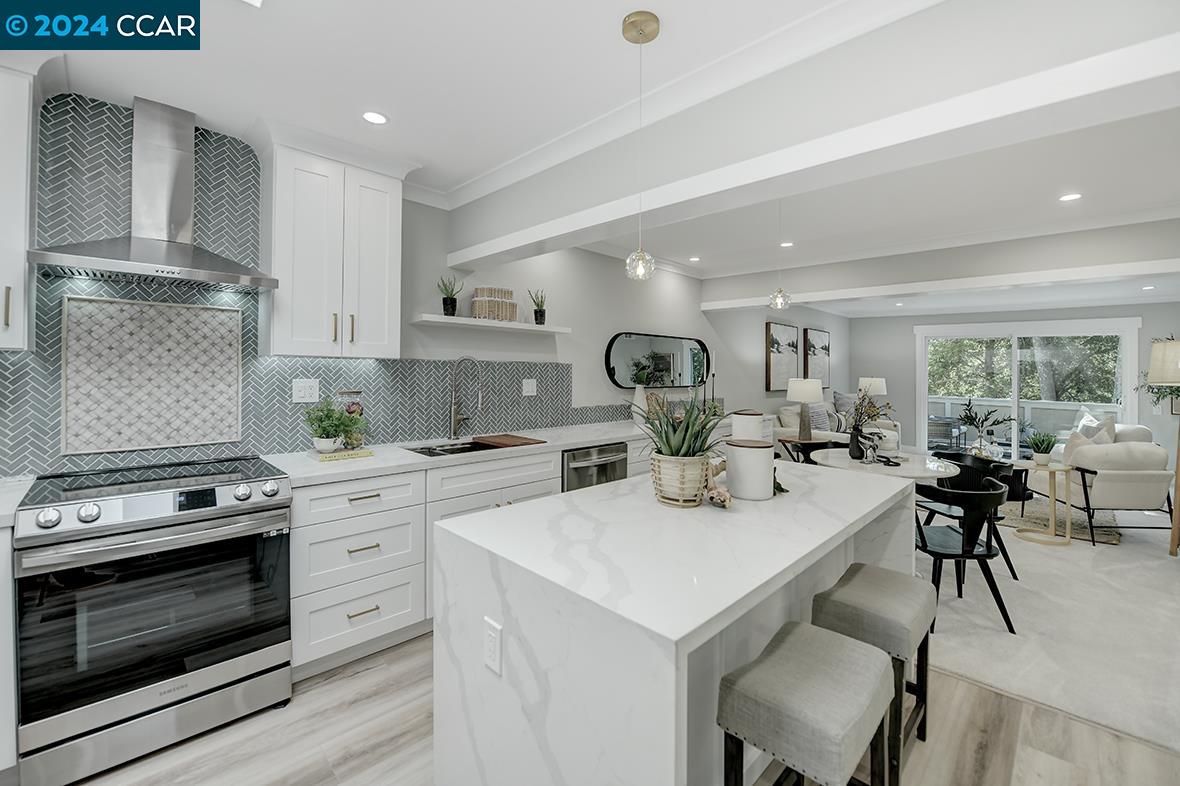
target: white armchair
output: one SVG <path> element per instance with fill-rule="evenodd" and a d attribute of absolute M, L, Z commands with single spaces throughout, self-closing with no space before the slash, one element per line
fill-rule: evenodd
<path fill-rule="evenodd" d="M 1073 450 L 1068 461 L 1076 471 L 1071 473 L 1073 506 L 1086 513 L 1092 541 L 1094 512 L 1098 510 L 1165 510 L 1172 511 L 1170 488 L 1174 474 L 1168 470 L 1169 455 L 1166 449 L 1152 442 L 1152 433 L 1148 427 L 1132 424 L 1115 424 L 1115 443 L 1082 445 Z M 1048 473 L 1029 473 L 1028 489 L 1048 498 Z M 1051 454 L 1051 462 L 1065 462 L 1065 445 L 1058 445 Z M 1058 501 L 1065 503 L 1065 489 L 1059 485 L 1057 492 Z"/>

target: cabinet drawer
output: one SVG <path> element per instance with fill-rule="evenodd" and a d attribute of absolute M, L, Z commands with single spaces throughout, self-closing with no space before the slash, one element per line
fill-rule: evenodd
<path fill-rule="evenodd" d="M 293 648 L 292 665 L 300 665 L 389 633 L 424 619 L 424 568 L 420 564 L 293 599 L 291 607 Z"/>
<path fill-rule="evenodd" d="M 519 504 L 527 501 L 561 493 L 561 478 L 555 478 L 548 480 L 535 482 L 503 489 L 501 503 L 505 505 Z"/>
<path fill-rule="evenodd" d="M 427 499 L 433 501 L 560 477 L 561 452 L 521 456 L 429 470 L 427 474 Z"/>
<path fill-rule="evenodd" d="M 297 527 L 388 510 L 420 505 L 425 501 L 425 471 L 298 488 L 294 490 L 291 515 L 292 526 Z"/>
<path fill-rule="evenodd" d="M 425 557 L 425 506 L 415 506 L 297 528 L 291 533 L 291 594 L 297 597 L 423 562 Z"/>

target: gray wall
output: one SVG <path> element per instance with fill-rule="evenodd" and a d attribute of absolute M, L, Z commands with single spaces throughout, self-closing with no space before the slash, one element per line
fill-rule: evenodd
<path fill-rule="evenodd" d="M 1142 317 L 1143 325 L 1140 331 L 1140 370 L 1147 370 L 1151 338 L 1173 334 L 1180 335 L 1180 304 L 1170 303 L 1075 309 L 1056 309 L 961 315 L 925 315 L 851 320 L 851 368 L 853 376 L 881 376 L 887 379 L 890 400 L 902 425 L 904 444 L 913 445 L 916 432 L 917 397 L 916 382 L 917 361 L 913 329 L 915 325 L 983 323 L 1121 317 Z M 1174 458 L 1176 449 L 1177 418 L 1169 414 L 1165 403 L 1164 414 L 1155 415 L 1148 397 L 1141 394 L 1139 404 L 1139 422 L 1151 428 L 1156 441 L 1168 448 Z"/>

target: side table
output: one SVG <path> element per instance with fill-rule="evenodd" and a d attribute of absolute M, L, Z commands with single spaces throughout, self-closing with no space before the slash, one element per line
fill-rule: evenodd
<path fill-rule="evenodd" d="M 1065 464 L 1053 463 L 1041 465 L 1029 460 L 1013 460 L 1013 466 L 1030 472 L 1048 472 L 1049 488 L 1049 502 L 1050 512 L 1048 529 L 1036 527 L 1017 527 L 1016 536 L 1024 540 L 1045 545 L 1067 546 L 1072 544 L 1072 512 L 1071 495 L 1073 467 Z M 1057 525 L 1057 480 L 1059 474 L 1063 476 L 1065 487 L 1064 499 L 1066 520 L 1064 538 L 1059 538 L 1056 533 Z M 1027 490 L 1027 475 L 1024 486 Z"/>

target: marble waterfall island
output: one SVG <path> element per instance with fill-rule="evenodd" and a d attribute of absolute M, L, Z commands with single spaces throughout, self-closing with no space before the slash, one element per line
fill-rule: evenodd
<path fill-rule="evenodd" d="M 649 477 L 639 477 L 438 522 L 434 534 L 434 783 L 443 784 L 590 786 L 691 786 L 721 784 L 722 734 L 715 725 L 716 693 L 721 674 L 754 658 L 784 620 L 809 619 L 811 596 L 835 582 L 849 563 L 857 561 L 913 571 L 913 484 L 906 480 L 778 461 L 775 471 L 790 493 L 762 502 L 736 500 L 730 511 L 707 506 L 687 510 L 668 508 L 655 501 Z M 768 760 L 748 750 L 747 784 Z M 501 626 L 499 648 L 488 632 Z"/>

